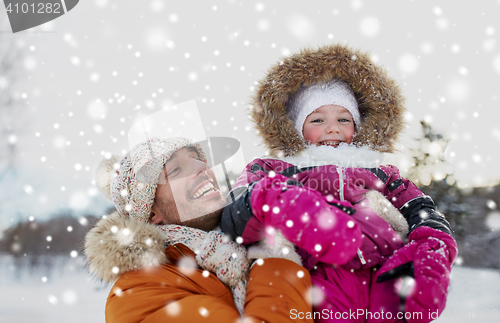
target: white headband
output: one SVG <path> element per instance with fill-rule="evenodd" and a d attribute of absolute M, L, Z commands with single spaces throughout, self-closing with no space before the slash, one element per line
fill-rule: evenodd
<path fill-rule="evenodd" d="M 308 87 L 302 87 L 291 97 L 287 103 L 287 112 L 299 134 L 303 136 L 302 131 L 304 123 L 308 115 L 323 105 L 338 105 L 343 107 L 349 111 L 353 117 L 355 125 L 360 126 L 360 116 L 358 107 L 358 103 L 353 93 L 350 88 L 345 82 L 338 80 L 334 80 L 327 83 L 316 84 Z"/>

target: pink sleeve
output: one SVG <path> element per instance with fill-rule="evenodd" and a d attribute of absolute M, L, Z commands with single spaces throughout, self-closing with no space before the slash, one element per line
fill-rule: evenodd
<path fill-rule="evenodd" d="M 364 170 L 370 178 L 365 180 L 366 188 L 376 190 L 383 194 L 397 209 L 399 209 L 408 202 L 418 197 L 425 196 L 425 194 L 420 191 L 414 183 L 409 180 L 402 177 L 399 172 L 398 168 L 392 165 L 383 165 L 376 169 Z"/>
<path fill-rule="evenodd" d="M 233 184 L 233 189 L 246 185 L 259 180 L 267 176 L 271 170 L 273 172 L 273 165 L 267 161 L 257 158 L 247 164 L 245 168 L 242 172 L 238 177 L 234 185 Z"/>
<path fill-rule="evenodd" d="M 253 188 L 251 198 L 251 205 L 256 219 L 264 225 L 268 243 L 273 244 L 275 230 L 279 230 L 287 239 L 299 247 L 305 250 L 317 259 L 326 263 L 339 265 L 347 263 L 356 253 L 362 242 L 361 230 L 356 222 L 349 214 L 354 211 L 350 203 L 331 200 L 329 204 L 319 192 L 305 187 L 287 184 L 288 177 L 277 174 L 272 177 L 268 176 L 258 182 Z"/>

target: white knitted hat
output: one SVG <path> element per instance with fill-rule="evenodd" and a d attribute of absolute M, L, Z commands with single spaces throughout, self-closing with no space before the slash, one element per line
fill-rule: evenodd
<path fill-rule="evenodd" d="M 106 198 L 114 203 L 116 208 L 121 214 L 130 216 L 143 222 L 148 223 L 155 196 L 157 185 L 165 163 L 171 157 L 173 153 L 185 147 L 192 147 L 196 148 L 201 159 L 206 162 L 206 158 L 200 146 L 192 143 L 188 140 L 183 138 L 152 138 L 135 146 L 131 150 L 125 157 L 113 156 L 109 159 L 104 159 L 98 166 L 96 170 L 96 185 Z"/>
<path fill-rule="evenodd" d="M 287 103 L 287 112 L 299 134 L 303 137 L 303 125 L 308 115 L 323 105 L 338 105 L 343 107 L 349 111 L 353 117 L 355 125 L 361 126 L 360 115 L 358 107 L 358 103 L 351 89 L 345 82 L 336 79 L 326 83 L 317 84 L 307 87 L 303 86 L 291 97 Z"/>

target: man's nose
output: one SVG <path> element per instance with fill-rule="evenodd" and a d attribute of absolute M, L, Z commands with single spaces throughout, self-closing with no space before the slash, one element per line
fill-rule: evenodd
<path fill-rule="evenodd" d="M 190 159 L 189 164 L 190 162 L 190 167 L 191 169 L 190 174 L 198 176 L 207 170 L 207 164 L 202 161 L 195 159 Z"/>

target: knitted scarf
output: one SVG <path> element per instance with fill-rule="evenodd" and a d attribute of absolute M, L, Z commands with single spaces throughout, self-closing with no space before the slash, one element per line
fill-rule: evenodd
<path fill-rule="evenodd" d="M 182 243 L 195 252 L 198 265 L 202 268 L 213 273 L 228 287 L 232 290 L 234 302 L 241 315 L 243 313 L 249 268 L 249 264 L 247 257 L 246 249 L 238 244 L 228 239 L 222 232 L 216 231 L 210 231 L 208 232 L 194 228 L 178 225 L 163 225 L 159 228 L 165 233 L 165 242 L 166 246 Z"/>

